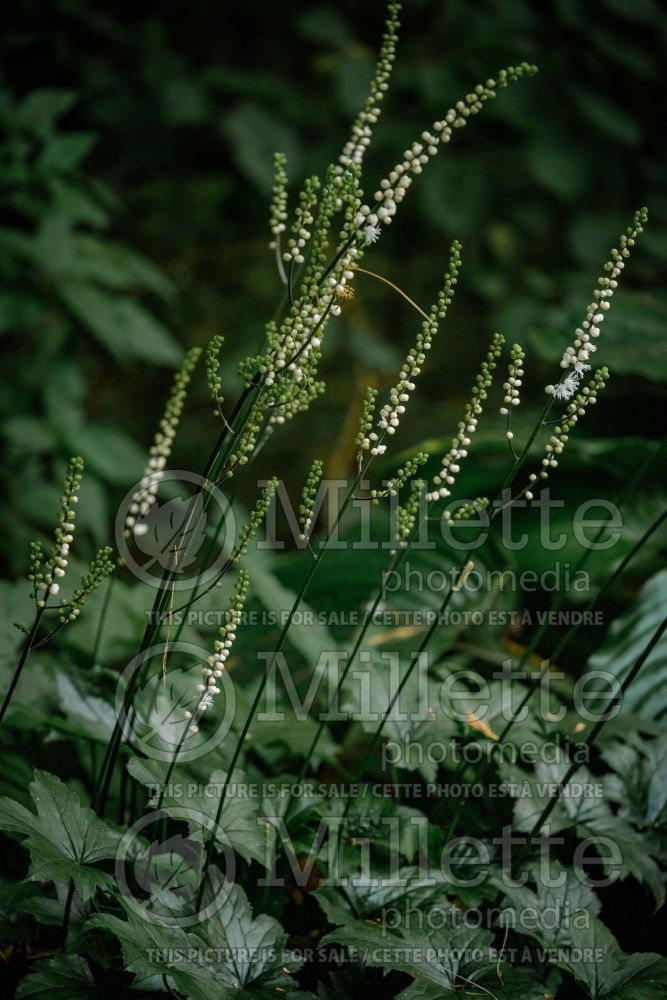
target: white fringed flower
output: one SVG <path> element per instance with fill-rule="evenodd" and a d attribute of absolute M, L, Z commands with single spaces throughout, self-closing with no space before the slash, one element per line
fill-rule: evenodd
<path fill-rule="evenodd" d="M 556 399 L 565 400 L 570 399 L 579 386 L 579 375 L 577 371 L 568 375 L 559 383 L 551 387 L 551 393 Z"/>

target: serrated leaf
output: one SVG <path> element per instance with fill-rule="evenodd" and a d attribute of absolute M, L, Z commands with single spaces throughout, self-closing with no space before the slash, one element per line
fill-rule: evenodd
<path fill-rule="evenodd" d="M 667 960 L 658 954 L 646 953 L 626 955 L 622 952 L 614 936 L 597 917 L 591 915 L 589 927 L 573 928 L 571 934 L 573 954 L 577 956 L 576 960 L 568 961 L 566 950 L 556 963 L 571 973 L 573 977 L 584 986 L 591 1000 L 602 998 L 617 1000 L 660 1000 L 665 996 L 664 988 L 667 984 Z"/>
<path fill-rule="evenodd" d="M 54 775 L 36 769 L 29 789 L 38 812 L 32 812 L 14 799 L 0 798 L 0 830 L 26 837 L 24 844 L 30 852 L 31 864 L 28 878 L 33 881 L 51 881 L 65 885 L 71 878 L 83 901 L 90 899 L 97 888 L 106 888 L 113 884 L 111 877 L 93 866 L 95 862 L 114 858 L 121 837 L 95 816 L 91 809 L 82 806 L 74 792 Z"/>
<path fill-rule="evenodd" d="M 380 925 L 374 926 L 358 921 L 356 925 L 343 926 L 329 933 L 322 940 L 322 944 L 336 943 L 346 945 L 364 964 L 398 970 L 442 988 L 453 989 L 458 983 L 459 977 L 475 981 L 484 973 L 496 967 L 496 960 L 492 946 L 493 935 L 486 930 L 458 927 L 446 931 L 423 929 L 418 932 L 406 929 L 396 934 L 387 933 Z"/>
<path fill-rule="evenodd" d="M 587 663 L 586 672 L 604 671 L 622 682 L 633 664 L 641 654 L 651 636 L 663 619 L 667 600 L 667 568 L 657 573 L 645 583 L 635 600 L 625 612 L 612 623 L 602 645 Z M 667 710 L 667 633 L 660 640 L 638 675 L 625 693 L 621 710 L 657 718 Z M 595 679 L 591 677 L 588 690 L 595 691 Z M 609 691 L 607 685 L 602 689 Z"/>
<path fill-rule="evenodd" d="M 217 841 L 223 850 L 229 845 L 247 860 L 254 859 L 263 864 L 266 859 L 266 850 L 259 817 L 258 801 L 248 798 L 235 798 L 233 794 L 234 786 L 244 786 L 244 773 L 240 770 L 235 772 L 229 788 L 230 793 L 223 810 L 220 823 L 216 829 Z M 171 775 L 168 791 L 174 793 L 165 795 L 161 807 L 167 815 L 173 812 L 183 821 L 183 809 L 192 816 L 188 826 L 193 837 L 201 837 L 203 830 L 212 831 L 220 799 L 217 794 L 202 795 L 198 784 L 185 770 L 176 767 Z M 129 773 L 145 786 L 160 786 L 164 780 L 166 765 L 159 762 L 134 758 L 128 764 Z M 225 772 L 217 770 L 210 773 L 209 782 L 213 793 L 220 793 L 226 777 Z M 159 796 L 154 794 L 148 804 L 155 807 Z"/>
<path fill-rule="evenodd" d="M 113 1000 L 119 995 L 117 990 L 96 985 L 87 962 L 81 957 L 74 955 L 67 956 L 61 955 L 46 961 L 42 960 L 31 974 L 19 984 L 16 995 L 19 1000 L 50 1000 L 55 997 L 59 1000 L 93 1000 L 98 997 L 104 1000 Z"/>
<path fill-rule="evenodd" d="M 189 1000 L 209 1000 L 213 996 L 222 1000 L 244 1000 L 251 997 L 275 998 L 276 994 L 289 993 L 294 983 L 288 972 L 298 968 L 301 962 L 285 949 L 287 936 L 280 924 L 274 918 L 264 915 L 254 917 L 244 890 L 234 883 L 216 914 L 198 926 L 197 933 L 190 933 L 179 927 L 162 927 L 147 916 L 145 920 L 123 902 L 126 920 L 106 913 L 89 920 L 88 927 L 106 930 L 120 940 L 127 968 L 140 976 L 166 975 Z"/>
<path fill-rule="evenodd" d="M 330 922 L 339 925 L 356 925 L 359 919 L 372 920 L 380 915 L 386 907 L 409 907 L 411 915 L 415 909 L 426 909 L 437 900 L 446 907 L 450 905 L 445 894 L 448 883 L 439 869 L 425 871 L 415 866 L 401 868 L 396 874 L 390 875 L 379 873 L 367 882 L 349 880 L 343 895 L 335 887 L 325 885 L 318 889 L 314 895 Z"/>
<path fill-rule="evenodd" d="M 604 868 L 606 874 L 624 878 L 630 874 L 652 891 L 658 909 L 665 900 L 665 879 L 652 855 L 651 844 L 627 822 L 615 815 L 605 798 L 597 796 L 597 787 L 600 783 L 587 768 L 580 766 L 567 783 L 562 785 L 569 762 L 564 756 L 558 763 L 537 762 L 533 776 L 507 763 L 501 765 L 500 772 L 514 785 L 513 792 L 517 794 L 514 807 L 515 826 L 520 830 L 531 831 L 546 804 L 553 799 L 556 785 L 563 789 L 549 818 L 549 826 L 552 833 L 574 828 L 580 838 L 607 838 L 618 846 L 621 858 L 620 868 L 606 860 Z"/>
<path fill-rule="evenodd" d="M 501 924 L 515 928 L 521 933 L 529 936 L 548 947 L 561 947 L 571 945 L 570 927 L 575 920 L 587 921 L 590 914 L 598 915 L 601 906 L 600 902 L 591 888 L 583 882 L 581 876 L 572 869 L 563 868 L 559 866 L 552 866 L 551 873 L 554 881 L 562 879 L 562 884 L 555 886 L 546 886 L 538 874 L 535 880 L 536 886 L 535 892 L 526 886 L 507 885 L 505 880 L 496 881 L 499 890 L 503 891 L 506 898 L 502 906 Z M 547 914 L 549 919 L 541 920 L 539 915 L 535 926 L 532 921 L 522 922 L 522 914 L 526 913 Z"/>

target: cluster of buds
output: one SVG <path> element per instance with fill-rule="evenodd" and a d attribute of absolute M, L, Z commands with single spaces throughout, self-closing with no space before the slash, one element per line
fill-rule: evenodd
<path fill-rule="evenodd" d="M 56 530 L 56 542 L 51 551 L 50 564 L 43 582 L 49 589 L 49 593 L 55 596 L 60 589 L 59 581 L 64 577 L 69 561 L 69 548 L 74 540 L 74 520 L 76 516 L 75 508 L 79 501 L 79 489 L 83 472 L 83 459 L 78 457 L 71 459 L 67 469 L 58 514 L 58 526 Z"/>
<path fill-rule="evenodd" d="M 133 495 L 125 522 L 126 535 L 133 532 L 137 535 L 144 534 L 148 531 L 148 526 L 143 520 L 156 502 L 159 488 L 173 444 L 187 394 L 187 387 L 191 379 L 193 370 L 201 354 L 201 348 L 195 347 L 188 351 L 182 364 L 174 379 L 173 386 L 162 418 L 149 453 L 150 458 L 138 487 Z"/>
<path fill-rule="evenodd" d="M 463 419 L 459 422 L 457 435 L 453 438 L 451 448 L 443 458 L 441 471 L 434 478 L 435 489 L 428 494 L 428 500 L 433 501 L 450 496 L 460 469 L 460 462 L 467 456 L 472 436 L 477 430 L 479 419 L 483 411 L 483 405 L 493 381 L 493 373 L 504 343 L 504 337 L 497 332 L 493 338 L 485 360 L 471 390 L 471 397 L 465 406 Z M 443 516 L 448 517 L 448 512 Z"/>
<path fill-rule="evenodd" d="M 428 318 L 423 321 L 421 330 L 414 345 L 409 351 L 399 375 L 399 381 L 391 388 L 389 402 L 384 405 L 380 411 L 376 430 L 362 436 L 360 446 L 362 450 L 370 450 L 372 454 L 383 454 L 387 447 L 381 442 L 385 434 L 392 435 L 396 432 L 410 396 L 415 387 L 415 378 L 419 375 L 427 353 L 431 349 L 433 338 L 439 329 L 439 322 L 445 318 L 453 298 L 461 263 L 461 245 L 456 240 L 451 244 L 449 266 L 444 281 L 444 285 L 430 311 Z"/>
<path fill-rule="evenodd" d="M 288 177 L 285 168 L 287 163 L 287 159 L 284 153 L 276 152 L 274 156 L 274 181 L 272 191 L 272 197 L 270 213 L 270 229 L 275 241 L 279 240 L 281 234 L 285 231 L 288 217 L 287 206 L 288 197 L 287 192 Z M 272 242 L 271 248 L 275 247 L 276 243 Z"/>
<path fill-rule="evenodd" d="M 415 528 L 417 518 L 426 486 L 425 480 L 416 479 L 411 482 L 409 497 L 405 503 L 396 509 L 396 544 L 398 548 L 406 548 Z"/>
<path fill-rule="evenodd" d="M 513 433 L 509 427 L 512 408 L 520 405 L 520 390 L 525 372 L 523 366 L 525 358 L 525 353 L 519 344 L 515 344 L 511 347 L 507 381 L 503 385 L 504 392 L 503 405 L 500 409 L 500 414 L 508 418 L 507 436 L 511 441 Z"/>
<path fill-rule="evenodd" d="M 401 7 L 401 3 L 390 3 L 384 32 L 376 66 L 376 70 L 363 108 L 353 123 L 351 135 L 345 146 L 339 159 L 344 169 L 352 165 L 361 166 L 365 153 L 371 142 L 372 136 L 372 128 L 377 122 L 381 113 L 380 105 L 387 90 L 396 54 L 399 24 L 398 17 Z"/>
<path fill-rule="evenodd" d="M 490 501 L 488 497 L 477 497 L 472 501 L 467 501 L 457 506 L 451 517 L 446 516 L 449 512 L 445 515 L 446 520 L 456 521 L 469 519 L 475 517 L 483 510 L 488 508 Z"/>
<path fill-rule="evenodd" d="M 228 561 L 230 565 L 236 563 L 247 551 L 249 545 L 265 518 L 278 486 L 278 481 L 275 477 L 267 482 L 259 496 L 249 518 L 247 525 L 242 529 L 239 538 L 230 555 Z"/>
<path fill-rule="evenodd" d="M 385 446 L 382 446 L 382 452 L 378 451 L 377 438 L 377 434 L 373 433 L 374 418 L 377 395 L 377 390 L 369 385 L 366 389 L 362 407 L 362 411 L 359 422 L 359 429 L 355 441 L 359 447 L 361 452 L 371 449 L 371 453 L 376 455 L 385 451 Z"/>
<path fill-rule="evenodd" d="M 221 335 L 214 335 L 209 343 L 206 352 L 206 372 L 207 382 L 211 396 L 215 404 L 214 415 L 221 415 L 221 407 L 225 397 L 221 394 L 221 381 L 219 372 L 220 368 L 220 354 L 225 338 Z"/>
<path fill-rule="evenodd" d="M 49 595 L 56 596 L 60 591 L 60 582 L 65 575 L 69 560 L 70 546 L 74 539 L 76 508 L 79 499 L 78 495 L 84 468 L 83 458 L 77 456 L 71 459 L 66 474 L 58 514 L 58 525 L 55 531 L 55 543 L 51 550 L 46 571 L 42 573 L 37 563 L 37 548 L 31 552 L 31 577 L 33 578 L 34 594 L 39 606 L 45 607 L 45 598 L 39 596 L 38 591 L 48 588 Z"/>
<path fill-rule="evenodd" d="M 324 388 L 317 378 L 323 336 L 329 319 L 338 315 L 343 304 L 351 297 L 349 285 L 366 247 L 378 239 L 382 224 L 390 222 L 410 184 L 442 142 L 448 142 L 455 128 L 463 127 L 496 94 L 496 90 L 536 70 L 526 63 L 500 71 L 496 80 L 489 80 L 461 101 L 405 152 L 403 159 L 380 184 L 374 210 L 364 203 L 360 185 L 361 164 L 372 137 L 372 126 L 377 122 L 395 57 L 400 5 L 394 2 L 390 4 L 376 73 L 366 103 L 354 123 L 352 134 L 337 164 L 330 167 L 321 190 L 316 177 L 307 181 L 299 200 L 290 240 L 284 254 L 279 251 L 280 236 L 286 230 L 287 202 L 285 159 L 281 153 L 276 158 L 270 222 L 281 276 L 290 288 L 290 310 L 278 327 L 268 331 L 268 348 L 262 356 L 247 359 L 240 372 L 248 384 L 259 373 L 264 389 L 270 390 L 260 407 L 269 424 L 280 423 L 307 409 Z M 329 235 L 334 214 L 343 210 L 345 218 L 333 260 L 327 264 Z M 298 295 L 292 298 L 292 264 L 305 263 L 298 285 Z M 254 450 L 256 437 L 252 434 L 242 442 L 245 453 Z M 284 272 L 283 259 L 290 264 L 289 278 Z M 396 399 L 394 411 L 406 401 Z M 304 253 L 307 243 L 309 250 L 307 264 Z M 396 427 L 388 418 L 387 429 Z"/>
<path fill-rule="evenodd" d="M 45 568 L 43 547 L 40 541 L 31 543 L 29 578 L 32 584 L 31 595 L 40 609 L 46 608 L 49 596 L 56 597 L 60 591 L 60 583 L 64 577 L 69 563 L 70 547 L 74 539 L 76 508 L 79 499 L 78 494 L 83 474 L 84 464 L 82 457 L 73 457 L 69 463 L 60 500 L 57 526 L 55 532 L 55 543 L 51 550 Z M 58 608 L 60 622 L 64 624 L 75 620 L 89 597 L 105 577 L 113 573 L 112 548 L 106 547 L 99 550 L 85 575 L 69 601 L 61 596 Z"/>
<path fill-rule="evenodd" d="M 329 317 L 340 312 L 340 304 L 336 303 L 338 285 L 344 286 L 348 279 L 342 272 L 354 277 L 342 257 L 335 266 L 327 265 L 330 228 L 337 206 L 346 201 L 353 186 L 350 173 L 338 178 L 332 165 L 318 197 L 319 182 L 314 178 L 308 181 L 300 197 L 292 249 L 301 256 L 305 245 L 299 245 L 299 240 L 310 240 L 308 262 L 300 279 L 298 290 L 287 315 L 279 325 L 272 323 L 267 326 L 267 349 L 262 355 L 245 359 L 239 371 L 247 386 L 258 372 L 262 379 L 265 408 L 271 410 L 271 422 L 281 422 L 307 408 L 323 387 L 315 377 L 321 354 L 322 337 Z M 307 227 L 313 223 L 313 210 L 317 201 L 317 216 L 312 231 Z M 289 253 L 288 258 L 296 263 L 296 257 Z"/>
<path fill-rule="evenodd" d="M 301 502 L 299 508 L 299 524 L 301 532 L 299 537 L 301 541 L 306 541 L 310 534 L 312 528 L 314 505 L 316 496 L 322 479 L 323 465 L 320 459 L 315 459 L 312 464 L 302 492 Z"/>
<path fill-rule="evenodd" d="M 97 552 L 88 570 L 82 579 L 80 586 L 74 591 L 69 602 L 62 598 L 59 610 L 59 619 L 63 624 L 74 621 L 79 615 L 81 609 L 95 589 L 101 584 L 103 580 L 114 572 L 115 567 L 112 560 L 113 550 L 109 547 L 104 547 Z"/>
<path fill-rule="evenodd" d="M 405 151 L 401 160 L 381 183 L 374 196 L 375 204 L 374 209 L 367 205 L 362 206 L 356 218 L 357 228 L 364 233 L 366 242 L 374 242 L 379 234 L 379 226 L 392 222 L 398 207 L 411 185 L 415 175 L 420 175 L 424 167 L 437 153 L 440 145 L 450 142 L 454 130 L 465 126 L 470 118 L 480 112 L 488 101 L 496 96 L 497 89 L 502 88 L 524 76 L 534 75 L 537 71 L 536 67 L 525 62 L 516 67 L 511 66 L 500 71 L 496 79 L 488 79 L 485 84 L 477 85 L 474 90 L 448 110 L 442 119 L 434 122 L 429 130 L 422 132 L 419 140 L 414 141 Z"/>
<path fill-rule="evenodd" d="M 598 394 L 604 389 L 609 377 L 609 371 L 605 366 L 594 372 L 593 376 L 589 381 L 568 405 L 559 423 L 555 428 L 545 448 L 545 454 L 541 462 L 542 467 L 538 478 L 546 479 L 551 469 L 557 467 L 559 457 L 563 452 L 569 438 L 569 434 L 588 407 L 596 403 Z M 535 473 L 530 475 L 530 483 L 534 483 L 538 477 Z M 528 500 L 532 499 L 532 493 L 528 492 L 524 494 Z"/>
<path fill-rule="evenodd" d="M 220 693 L 219 683 L 236 636 L 237 629 L 241 622 L 242 613 L 246 601 L 249 583 L 249 576 L 246 570 L 240 570 L 234 595 L 226 614 L 226 621 L 219 631 L 220 638 L 214 643 L 214 652 L 208 659 L 208 665 L 204 670 L 203 681 L 197 684 L 195 689 L 199 697 L 195 712 L 186 709 L 185 715 L 191 722 L 188 729 L 191 734 L 198 732 L 199 727 L 196 720 L 213 707 L 215 696 Z"/>
<path fill-rule="evenodd" d="M 316 177 L 308 180 L 300 196 L 292 236 L 281 258 L 293 264 L 305 261 L 304 248 L 309 242 L 309 259 L 299 285 L 299 292 L 282 324 L 269 334 L 268 352 L 258 358 L 248 359 L 241 372 L 247 383 L 259 370 L 264 386 L 272 391 L 265 408 L 271 422 L 280 422 L 308 408 L 323 386 L 315 377 L 321 354 L 322 339 L 329 317 L 338 315 L 349 294 L 349 284 L 367 246 L 379 237 L 381 224 L 390 222 L 410 184 L 442 142 L 448 142 L 455 128 L 461 128 L 496 94 L 496 90 L 537 70 L 526 63 L 500 71 L 496 80 L 489 80 L 461 101 L 405 152 L 403 159 L 380 184 L 374 211 L 363 202 L 360 186 L 360 166 L 371 137 L 371 127 L 379 113 L 379 95 L 385 91 L 393 60 L 398 26 L 398 5 L 391 5 L 377 74 L 368 99 L 339 164 L 331 168 L 320 191 Z M 285 196 L 284 159 L 278 158 L 270 223 L 275 231 L 284 226 Z M 327 265 L 328 236 L 334 214 L 342 209 L 346 215 L 333 262 Z M 390 418 L 398 416 L 405 400 L 395 399 L 387 420 L 387 430 L 397 427 Z"/>
<path fill-rule="evenodd" d="M 299 202 L 295 211 L 295 219 L 292 226 L 292 234 L 287 244 L 288 249 L 283 253 L 283 261 L 295 264 L 301 264 L 305 261 L 304 254 L 305 248 L 312 235 L 311 228 L 315 220 L 314 211 L 317 204 L 317 192 L 320 185 L 318 177 L 314 176 L 306 180 L 303 191 L 299 194 Z"/>
<path fill-rule="evenodd" d="M 429 457 L 428 453 L 424 452 L 419 452 L 412 458 L 408 459 L 403 467 L 399 468 L 394 476 L 388 480 L 383 490 L 372 489 L 370 494 L 373 504 L 378 505 L 381 499 L 390 496 L 396 496 L 401 488 L 413 479 L 419 468 L 427 462 Z"/>
<path fill-rule="evenodd" d="M 634 214 L 633 223 L 619 239 L 619 246 L 611 251 L 610 258 L 605 264 L 604 273 L 598 280 L 598 286 L 593 293 L 593 302 L 588 305 L 585 319 L 575 333 L 574 345 L 567 348 L 560 363 L 563 369 L 571 370 L 570 374 L 560 383 L 561 389 L 556 386 L 547 386 L 547 392 L 552 393 L 558 398 L 569 398 L 578 387 L 578 377 L 591 367 L 587 363 L 597 348 L 593 342 L 600 334 L 603 323 L 624 266 L 624 260 L 629 257 L 637 239 L 642 233 L 648 218 L 647 208 L 642 207 Z"/>

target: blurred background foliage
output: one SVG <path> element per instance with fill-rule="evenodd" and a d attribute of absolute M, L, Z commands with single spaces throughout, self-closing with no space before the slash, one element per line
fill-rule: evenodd
<path fill-rule="evenodd" d="M 254 351 L 280 294 L 267 228 L 272 153 L 284 150 L 294 187 L 337 155 L 370 79 L 385 12 L 382 3 L 212 5 L 206 2 L 90 5 L 79 0 L 15 0 L 4 15 L 0 89 L 0 321 L 6 372 L 0 403 L 0 428 L 6 453 L 3 547 L 11 573 L 25 572 L 28 539 L 51 527 L 66 457 L 80 452 L 88 463 L 80 511 L 91 544 L 108 542 L 118 501 L 139 476 L 172 376 L 185 348 L 224 333 L 224 391 L 234 394 L 238 358 Z M 545 0 L 539 4 L 513 0 L 411 0 L 405 6 L 397 69 L 366 170 L 379 179 L 411 140 L 476 83 L 512 61 L 535 61 L 541 74 L 505 91 L 429 166 L 366 264 L 399 284 L 425 308 L 437 292 L 452 237 L 464 243 L 464 269 L 455 305 L 434 349 L 400 440 L 401 448 L 430 441 L 436 454 L 448 444 L 489 337 L 496 328 L 529 349 L 525 399 L 516 422 L 517 438 L 533 418 L 610 248 L 640 203 L 650 206 L 650 223 L 605 327 L 598 359 L 614 371 L 610 387 L 579 433 L 556 490 L 570 501 L 617 494 L 654 438 L 662 436 L 667 358 L 667 190 L 664 183 L 663 74 L 667 13 L 655 0 Z M 325 364 L 328 392 L 310 411 L 276 435 L 259 460 L 258 472 L 279 473 L 295 495 L 313 453 L 323 454 L 330 477 L 349 472 L 357 412 L 365 383 L 389 384 L 420 319 L 385 287 L 360 274 L 356 296 L 330 331 Z M 216 432 L 201 379 L 195 383 L 172 466 L 200 469 Z M 508 459 L 499 420 L 485 431 L 460 486 L 472 496 L 494 484 Z M 656 466 L 631 505 L 626 545 L 635 540 L 664 500 Z M 638 562 L 631 591 L 660 563 L 656 546 Z M 290 579 L 303 554 L 285 558 L 283 576 Z M 606 569 L 623 554 L 618 546 L 602 566 Z"/>
<path fill-rule="evenodd" d="M 5 455 L 2 550 L 8 577 L 25 577 L 30 539 L 51 535 L 67 457 L 78 452 L 86 461 L 74 561 L 110 541 L 117 504 L 140 476 L 173 374 L 186 348 L 224 334 L 223 392 L 234 399 L 237 361 L 255 350 L 281 293 L 267 229 L 272 153 L 285 151 L 294 188 L 337 156 L 370 79 L 385 12 L 381 0 L 236 4 L 62 0 L 14 0 L 4 8 L 0 47 L 0 318 L 4 375 L 0 398 L 0 435 Z M 596 360 L 612 368 L 612 383 L 573 437 L 552 488 L 569 506 L 556 511 L 552 535 L 566 531 L 566 550 L 547 550 L 537 542 L 516 553 L 485 549 L 487 567 L 541 573 L 581 554 L 571 536 L 571 510 L 590 497 L 616 498 L 664 433 L 664 391 L 667 378 L 667 214 L 664 56 L 667 39 L 667 9 L 656 0 L 408 0 L 396 71 L 367 165 L 369 178 L 380 178 L 418 134 L 472 87 L 510 62 L 539 63 L 539 76 L 507 89 L 426 170 L 365 264 L 397 283 L 425 309 L 437 294 L 452 237 L 463 241 L 464 267 L 453 307 L 435 345 L 386 470 L 423 444 L 437 457 L 447 448 L 487 344 L 496 328 L 529 350 L 524 400 L 513 422 L 518 441 L 533 422 L 610 248 L 639 205 L 649 205 L 650 221 L 605 324 Z M 111 726 L 117 673 L 135 652 L 154 592 L 119 573 L 100 645 L 95 640 L 106 590 L 96 593 L 81 620 L 32 657 L 12 708 L 21 723 L 21 744 L 7 751 L 0 791 L 22 796 L 34 764 L 59 768 L 91 788 Z M 365 384 L 390 385 L 421 320 L 384 286 L 360 274 L 355 297 L 327 333 L 326 396 L 270 440 L 240 492 L 245 505 L 255 501 L 254 476 L 280 475 L 296 499 L 312 456 L 320 455 L 331 478 L 351 471 L 356 421 Z M 583 629 L 567 654 L 565 687 L 585 665 L 624 670 L 643 647 L 665 603 L 664 529 L 645 547 L 603 602 L 605 629 Z M 376 589 L 387 552 L 335 552 L 307 597 L 315 609 L 357 610 Z M 525 628 L 440 628 L 433 644 L 435 676 L 472 665 L 497 665 L 527 642 Z M 624 540 L 589 560 L 593 593 L 666 504 L 659 458 L 624 507 Z M 252 609 L 288 610 L 310 555 L 294 550 L 282 553 L 251 551 Z M 463 496 L 492 492 L 510 461 L 496 395 L 459 482 Z M 195 378 L 171 467 L 201 470 L 217 433 L 202 377 Z M 11 624 L 32 619 L 27 583 L 0 585 L 6 627 L 0 630 L 1 688 L 6 685 L 23 637 Z M 288 654 L 303 688 L 322 649 L 333 649 L 351 630 L 334 624 L 293 628 Z M 309 743 L 310 728 L 256 723 L 253 730 L 255 756 L 275 768 L 294 766 L 296 728 Z M 242 629 L 229 667 L 245 672 L 238 710 L 243 719 L 257 679 L 256 650 L 272 648 L 278 628 Z M 664 929 L 648 905 L 634 906 L 632 923 L 623 902 L 615 928 L 628 948 L 663 947 Z M 498 589 L 470 597 L 469 608 L 548 608 L 551 595 Z M 666 679 L 667 639 L 636 700 L 649 716 L 667 712 L 654 693 Z M 370 631 L 370 648 L 412 650 L 415 629 Z M 391 594 L 388 608 L 438 607 L 443 593 Z M 441 570 L 454 555 L 442 550 L 410 555 L 415 568 Z M 186 625 L 181 638 L 208 647 L 215 628 Z M 214 590 L 198 607 L 216 612 L 225 605 L 226 593 Z M 516 531 L 537 531 L 535 512 L 520 511 Z M 559 641 L 553 629 L 537 651 L 549 656 Z M 321 747 L 331 762 L 339 750 L 334 732 Z M 77 760 L 70 737 L 84 740 L 87 755 Z M 353 728 L 345 738 L 353 760 L 359 735 Z M 571 592 L 567 599 L 577 607 L 591 595 Z M 213 763 L 226 767 L 227 744 Z"/>

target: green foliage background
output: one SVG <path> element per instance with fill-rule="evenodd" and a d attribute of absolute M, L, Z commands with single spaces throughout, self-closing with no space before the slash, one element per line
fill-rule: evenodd
<path fill-rule="evenodd" d="M 86 459 L 76 556 L 110 540 L 117 503 L 139 476 L 174 370 L 186 348 L 224 333 L 223 391 L 236 392 L 236 361 L 255 350 L 280 294 L 266 226 L 273 151 L 286 151 L 294 187 L 337 155 L 369 82 L 385 9 L 382 3 L 215 5 L 207 2 L 97 5 L 71 0 L 14 0 L 0 44 L 0 320 L 5 376 L 0 394 L 0 429 L 6 462 L 2 547 L 9 578 L 25 574 L 29 540 L 51 530 L 66 459 L 76 452 Z M 526 390 L 516 431 L 531 424 L 607 253 L 639 204 L 649 205 L 649 225 L 604 329 L 598 360 L 612 369 L 612 382 L 563 460 L 556 492 L 569 503 L 617 495 L 664 429 L 664 384 L 667 379 L 667 190 L 664 183 L 663 74 L 667 13 L 655 0 L 486 0 L 410 0 L 406 5 L 397 69 L 368 163 L 378 178 L 414 137 L 475 84 L 508 63 L 525 59 L 540 65 L 540 76 L 505 91 L 420 177 L 398 218 L 366 261 L 427 308 L 440 282 L 452 237 L 463 242 L 464 266 L 454 306 L 437 342 L 399 442 L 406 451 L 429 441 L 436 456 L 452 433 L 486 345 L 496 328 L 528 349 Z M 356 296 L 328 336 L 325 397 L 273 439 L 257 463 L 256 475 L 278 473 L 296 496 L 316 445 L 330 477 L 349 473 L 362 390 L 369 380 L 389 384 L 415 331 L 416 316 L 384 287 L 359 275 Z M 124 583 L 117 586 L 103 653 L 86 689 L 54 688 L 55 665 L 88 666 L 101 595 L 56 651 L 42 654 L 32 682 L 32 711 L 63 711 L 49 726 L 77 726 L 104 739 L 115 674 L 135 649 L 146 597 Z M 629 665 L 664 607 L 665 575 L 658 575 L 633 605 L 638 590 L 663 564 L 665 533 L 656 536 L 605 600 L 605 621 L 632 605 L 601 646 L 600 634 L 583 635 L 564 666 L 574 675 L 594 652 L 609 667 L 621 645 Z M 353 566 L 336 558 L 308 597 L 314 607 L 328 608 L 343 592 L 350 607 L 360 607 L 377 581 L 381 561 L 363 555 Z M 590 566 L 595 580 L 602 581 L 665 504 L 659 462 L 626 509 L 624 541 Z M 216 432 L 201 379 L 194 385 L 171 465 L 199 470 Z M 304 553 L 289 553 L 275 562 L 254 557 L 255 600 L 266 607 L 287 605 L 303 571 Z M 488 491 L 509 458 L 499 422 L 480 434 L 476 457 L 460 477 L 461 490 L 471 496 Z M 641 918 L 628 927 L 620 899 L 611 894 L 610 921 L 626 949 L 660 949 L 665 919 L 651 921 L 651 897 L 640 889 Z M 8 790 L 24 796 L 31 769 L 20 752 L 8 759 Z M 296 629 L 292 642 L 307 666 L 328 634 Z M 279 769 L 288 755 L 269 732 L 256 740 L 266 766 Z M 515 568 L 543 571 L 557 558 L 532 546 Z M 96 772 L 95 746 L 87 763 L 64 762 L 84 786 Z M 6 590 L 9 623 L 27 614 L 16 591 Z M 240 637 L 238 652 L 251 658 L 262 637 Z M 50 768 L 49 750 L 36 741 L 33 762 Z M 443 629 L 437 654 L 446 654 L 457 636 Z M 475 642 L 497 653 L 497 635 L 480 635 Z M 664 686 L 664 654 L 650 680 Z M 8 628 L 9 662 L 21 637 Z M 453 662 L 473 663 L 476 653 L 462 649 Z M 651 700 L 651 684 L 637 695 L 638 706 Z"/>
<path fill-rule="evenodd" d="M 383 15 L 383 4 L 257 4 L 233 8 L 208 3 L 139 5 L 15 1 L 2 39 L 2 199 L 0 319 L 7 365 L 14 373 L 2 392 L 2 429 L 10 464 L 12 567 L 22 567 L 29 529 L 51 511 L 55 467 L 75 448 L 89 461 L 89 528 L 103 542 L 118 491 L 138 474 L 170 377 L 183 348 L 222 332 L 227 338 L 225 376 L 231 387 L 237 358 L 255 344 L 280 292 L 265 230 L 273 150 L 285 150 L 295 185 L 306 173 L 320 170 L 339 149 L 370 77 Z M 406 5 L 397 71 L 369 163 L 378 177 L 419 130 L 475 83 L 508 62 L 526 59 L 540 64 L 540 75 L 527 86 L 511 88 L 426 173 L 368 265 L 394 279 L 423 306 L 429 303 L 445 265 L 445 249 L 454 235 L 464 243 L 464 268 L 456 307 L 420 389 L 429 398 L 404 434 L 449 436 L 483 348 L 494 328 L 531 348 L 528 383 L 539 390 L 587 299 L 600 263 L 637 204 L 648 203 L 652 218 L 633 270 L 605 329 L 604 352 L 597 356 L 613 370 L 614 381 L 586 431 L 594 437 L 660 434 L 661 383 L 667 376 L 665 272 L 667 267 L 667 193 L 663 182 L 666 138 L 658 120 L 667 15 L 654 0 L 447 2 L 416 0 Z M 315 425 L 338 467 L 345 466 L 351 427 L 340 419 L 341 408 L 354 408 L 370 369 L 389 379 L 414 328 L 414 315 L 371 279 L 359 279 L 357 297 L 333 336 L 326 361 L 329 394 L 274 445 L 285 477 L 296 482 L 304 468 L 302 441 Z M 207 448 L 209 431 L 194 419 L 182 433 L 179 452 L 193 469 Z"/>

